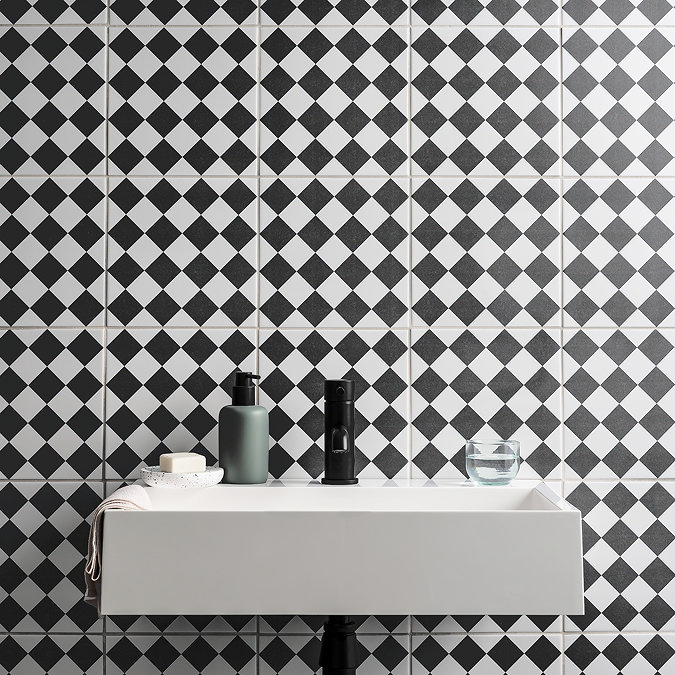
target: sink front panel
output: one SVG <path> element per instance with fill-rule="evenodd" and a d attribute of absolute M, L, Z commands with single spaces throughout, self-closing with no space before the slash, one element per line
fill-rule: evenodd
<path fill-rule="evenodd" d="M 550 510 L 398 510 L 280 510 L 276 511 L 204 510 L 109 512 L 105 515 L 101 607 L 102 614 L 576 614 L 583 611 L 580 514 L 574 510 L 557 509 Z"/>

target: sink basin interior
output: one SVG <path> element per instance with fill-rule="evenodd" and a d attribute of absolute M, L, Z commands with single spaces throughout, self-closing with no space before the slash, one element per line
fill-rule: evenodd
<path fill-rule="evenodd" d="M 530 486 L 512 486 L 507 489 L 496 490 L 490 487 L 476 487 L 460 483 L 440 489 L 421 486 L 395 487 L 388 489 L 361 484 L 357 486 L 328 486 L 305 484 L 280 488 L 223 485 L 205 490 L 186 490 L 178 493 L 174 490 L 155 488 L 149 492 L 154 510 L 221 511 L 313 511 L 390 512 L 443 511 L 545 511 L 556 510 L 556 505 Z"/>

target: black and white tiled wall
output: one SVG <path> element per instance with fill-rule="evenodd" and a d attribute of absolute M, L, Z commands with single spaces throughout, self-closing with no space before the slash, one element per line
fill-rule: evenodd
<path fill-rule="evenodd" d="M 261 402 L 270 408 L 272 476 L 315 478 L 322 472 L 321 380 L 345 375 L 358 380 L 358 469 L 362 477 L 462 477 L 462 440 L 472 435 L 513 436 L 523 441 L 522 478 L 542 478 L 584 513 L 586 613 L 568 617 L 358 617 L 363 674 L 563 675 L 666 674 L 675 668 L 675 2 L 660 0 L 0 0 L 0 674 L 313 673 L 321 617 L 98 617 L 81 601 L 83 556 L 90 514 L 99 500 L 163 451 L 197 449 L 216 460 L 216 413 L 228 400 L 229 379 L 237 366 L 262 372 Z"/>

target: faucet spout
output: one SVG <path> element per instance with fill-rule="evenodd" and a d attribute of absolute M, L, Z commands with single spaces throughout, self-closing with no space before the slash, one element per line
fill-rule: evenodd
<path fill-rule="evenodd" d="M 354 412 L 354 380 L 326 380 L 324 386 L 325 423 L 324 446 L 325 469 L 322 483 L 332 485 L 350 485 L 358 483 L 355 473 Z"/>
<path fill-rule="evenodd" d="M 350 446 L 350 442 L 348 430 L 344 425 L 340 425 L 340 426 L 333 428 L 331 435 L 331 452 L 348 452 L 353 449 Z"/>

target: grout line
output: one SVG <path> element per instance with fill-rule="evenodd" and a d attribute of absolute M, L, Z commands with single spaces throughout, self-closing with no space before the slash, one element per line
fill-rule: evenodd
<path fill-rule="evenodd" d="M 102 675 L 106 675 L 107 671 L 107 638 L 108 634 L 107 627 L 108 617 L 104 615 L 103 620 L 102 645 Z"/>
<path fill-rule="evenodd" d="M 83 479 L 79 477 L 67 478 L 6 478 L 0 478 L 0 484 L 17 483 L 80 483 L 96 485 L 102 485 L 106 482 L 112 482 L 114 479 L 92 478 Z"/>
<path fill-rule="evenodd" d="M 558 48 L 559 52 L 559 80 L 558 84 L 559 104 L 559 169 L 561 176 L 558 180 L 559 184 L 558 207 L 559 227 L 559 300 L 558 319 L 560 323 L 559 336 L 559 411 L 560 418 L 559 422 L 558 435 L 560 446 L 561 476 L 564 484 L 566 465 L 564 394 L 564 383 L 563 379 L 564 365 L 564 333 L 563 329 L 564 321 L 564 233 L 563 211 L 564 207 L 564 182 L 562 177 L 564 165 L 564 156 L 563 143 L 564 139 L 563 118 L 563 101 L 564 97 L 563 80 L 563 32 L 560 28 Z M 562 12 L 562 2 L 559 10 Z"/>
<path fill-rule="evenodd" d="M 256 32 L 256 123 L 256 175 L 259 180 L 261 173 L 261 120 L 262 112 L 261 108 L 262 90 L 261 84 L 262 78 L 262 31 L 260 27 L 257 27 Z"/>
<path fill-rule="evenodd" d="M 256 614 L 255 619 L 255 671 L 256 675 L 260 674 L 260 639 L 261 635 L 260 630 L 260 616 Z"/>
<path fill-rule="evenodd" d="M 375 179 L 403 179 L 407 178 L 431 180 L 452 178 L 466 180 L 545 180 L 562 179 L 593 181 L 597 180 L 634 181 L 640 180 L 661 181 L 669 181 L 675 179 L 675 174 L 638 174 L 622 175 L 561 173 L 527 174 L 496 173 L 488 174 L 427 173 L 423 172 L 418 173 L 368 174 L 355 173 L 333 174 L 313 173 L 291 174 L 253 173 L 232 173 L 228 174 L 206 173 L 202 174 L 146 173 L 98 173 L 62 174 L 58 173 L 14 174 L 0 173 L 0 180 L 14 179 L 21 180 L 31 178 L 50 178 L 57 180 L 66 178 L 93 179 L 106 177 L 120 180 L 127 179 L 132 180 L 150 178 L 207 180 L 214 179 L 223 179 L 240 180 L 260 178 L 265 179 L 315 179 L 319 180 L 328 179 L 356 180 Z"/>
<path fill-rule="evenodd" d="M 530 331 L 618 331 L 622 332 L 645 331 L 669 332 L 675 330 L 675 326 L 642 325 L 630 326 L 610 326 L 546 325 L 467 325 L 463 326 L 439 325 L 388 326 L 384 324 L 377 326 L 303 326 L 211 325 L 100 325 L 43 325 L 11 325 L 0 326 L 0 331 L 43 330 L 57 331 L 68 330 L 153 330 L 157 331 L 184 330 L 219 330 L 239 331 L 259 329 L 269 331 L 285 330 L 300 331 L 392 331 L 396 332 L 407 331 L 467 331 L 505 330 Z"/>
<path fill-rule="evenodd" d="M 539 631 L 535 630 L 527 631 L 506 631 L 478 632 L 464 631 L 452 632 L 419 630 L 411 633 L 405 632 L 361 632 L 357 630 L 357 635 L 362 636 L 381 636 L 394 635 L 399 637 L 414 636 L 506 636 L 534 636 L 583 635 L 587 634 L 600 635 L 612 635 L 651 636 L 660 635 L 675 636 L 675 631 L 655 630 L 650 631 L 610 630 Z M 176 631 L 164 632 L 159 627 L 156 631 L 118 630 L 107 631 L 108 636 L 121 636 L 125 635 L 144 636 L 159 636 L 163 635 L 178 636 L 225 636 L 232 637 L 239 635 L 251 637 L 257 635 L 258 631 L 213 631 L 201 632 L 196 629 L 192 631 Z M 90 631 L 13 631 L 0 631 L 0 636 L 24 636 L 71 635 L 89 637 L 101 637 L 104 632 Z M 312 632 L 277 632 L 271 631 L 260 631 L 259 636 L 302 637 L 319 636 L 322 631 Z"/>
<path fill-rule="evenodd" d="M 262 186 L 260 174 L 261 160 L 261 127 L 262 105 L 262 30 L 259 25 L 257 29 L 257 59 L 256 66 L 257 70 L 256 95 L 256 142 L 257 150 L 256 165 L 257 169 L 256 188 L 257 193 L 256 200 L 256 301 L 255 324 L 255 373 L 260 374 L 260 322 L 262 301 L 261 296 L 261 232 L 262 228 L 261 217 L 261 200 Z M 256 9 L 259 21 L 260 8 L 258 2 Z M 260 394 L 260 387 L 257 387 L 259 398 Z M 256 644 L 256 653 L 258 648 Z"/>
<path fill-rule="evenodd" d="M 675 477 L 628 477 L 624 476 L 611 478 L 605 477 L 592 477 L 580 478 L 576 477 L 556 478 L 522 477 L 514 479 L 515 483 L 524 482 L 540 481 L 552 486 L 564 485 L 577 486 L 581 484 L 596 483 L 614 484 L 619 483 L 639 483 L 666 484 L 675 483 Z M 84 479 L 78 477 L 68 478 L 6 478 L 2 477 L 0 481 L 0 485 L 19 483 L 81 483 L 95 485 L 103 485 L 114 483 L 134 481 L 138 478 L 122 477 L 98 478 L 94 479 L 90 478 Z M 306 476 L 286 476 L 290 480 L 317 480 Z M 431 480 L 422 476 L 419 480 Z M 465 480 L 460 478 L 459 482 Z M 393 481 L 398 480 L 394 477 Z"/>
<path fill-rule="evenodd" d="M 104 76 L 104 135 L 103 139 L 105 175 L 108 176 L 110 172 L 109 153 L 109 92 L 110 70 L 110 29 L 106 26 L 105 32 Z"/>
<path fill-rule="evenodd" d="M 408 259 L 407 264 L 408 286 L 408 319 L 407 352 L 407 448 L 408 459 L 407 474 L 410 479 L 413 474 L 413 438 L 412 395 L 412 354 L 413 296 L 413 212 L 412 208 L 413 198 L 413 179 L 408 177 L 408 202 L 407 206 L 408 226 Z M 412 44 L 413 38 L 412 27 L 407 30 L 408 45 L 407 64 L 407 138 L 408 150 L 407 165 L 408 173 L 412 175 L 412 81 L 413 77 L 412 60 Z M 412 631 L 412 619 L 409 619 L 409 631 Z M 408 11 L 411 16 L 413 7 L 409 6 Z"/>
<path fill-rule="evenodd" d="M 385 22 L 379 23 L 302 23 L 296 24 L 284 23 L 280 24 L 257 21 L 238 23 L 163 23 L 159 22 L 149 23 L 128 23 L 105 21 L 104 22 L 48 23 L 22 23 L 0 22 L 0 28 L 57 28 L 68 27 L 83 28 L 91 26 L 105 26 L 121 29 L 158 28 L 174 29 L 179 28 L 203 29 L 220 28 L 253 28 L 257 27 L 269 29 L 348 29 L 353 27 L 360 29 L 412 28 L 429 29 L 448 28 L 473 30 L 474 29 L 549 29 L 564 28 L 581 30 L 592 29 L 611 31 L 620 30 L 640 30 L 647 31 L 675 28 L 675 23 L 639 23 L 580 24 L 575 22 L 515 23 L 488 23 L 484 24 L 472 23 L 421 23 L 403 22 L 389 24 Z"/>

